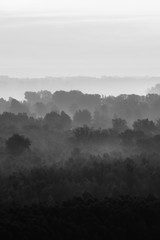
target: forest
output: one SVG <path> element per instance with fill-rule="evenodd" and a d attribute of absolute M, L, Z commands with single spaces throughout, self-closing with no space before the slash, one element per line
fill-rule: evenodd
<path fill-rule="evenodd" d="M 102 96 L 98 94 L 85 94 L 80 91 L 74 90 L 68 92 L 64 91 L 57 91 L 53 93 L 45 90 L 36 92 L 25 92 L 23 102 L 10 97 L 9 100 L 0 99 L 0 220 L 0 232 L 4 234 L 7 239 L 30 239 L 33 234 L 40 239 L 108 239 L 157 239 L 157 235 L 160 234 L 159 226 L 160 220 L 160 94 L 151 92 L 143 96 L 136 95 Z"/>

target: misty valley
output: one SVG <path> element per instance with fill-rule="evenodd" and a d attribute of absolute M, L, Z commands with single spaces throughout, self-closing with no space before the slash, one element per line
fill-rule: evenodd
<path fill-rule="evenodd" d="M 4 234 L 6 239 L 30 239 L 34 236 L 40 239 L 108 239 L 156 239 L 160 232 L 159 228 L 160 220 L 160 104 L 159 85 L 155 85 L 146 95 L 126 94 L 116 96 L 108 96 L 96 94 L 86 94 L 77 90 L 52 92 L 45 90 L 35 92 L 27 90 L 24 94 L 24 100 L 21 101 L 11 97 L 7 100 L 0 98 L 0 224 L 0 232 Z"/>
<path fill-rule="evenodd" d="M 160 60 L 160 0 L 33 0 L 0 0 L 0 238 L 6 240 L 136 240 L 160 240 Z"/>

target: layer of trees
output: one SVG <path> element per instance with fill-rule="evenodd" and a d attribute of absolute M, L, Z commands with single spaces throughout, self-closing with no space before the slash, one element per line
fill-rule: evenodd
<path fill-rule="evenodd" d="M 54 205 L 56 201 L 61 202 L 69 199 L 75 196 L 80 196 L 85 190 L 96 198 L 101 199 L 105 198 L 106 196 L 115 197 L 122 195 L 147 196 L 149 193 L 160 198 L 160 177 L 159 173 L 160 165 L 160 143 L 159 124 L 145 119 L 135 121 L 131 130 L 127 125 L 126 121 L 119 119 L 114 119 L 112 128 L 108 129 L 96 129 L 92 127 L 86 126 L 71 129 L 71 121 L 68 115 L 63 112 L 60 114 L 54 112 L 49 114 L 43 119 L 35 119 L 19 114 L 5 113 L 0 116 L 1 129 L 0 150 L 1 161 L 0 162 L 0 191 L 2 197 L 0 201 L 12 200 L 18 202 L 30 203 L 40 201 L 44 198 L 46 202 L 51 201 Z M 7 115 L 8 121 L 3 122 Z M 23 121 L 20 121 L 21 117 Z"/>
<path fill-rule="evenodd" d="M 31 149 L 37 149 L 37 151 L 47 151 L 53 154 L 55 152 L 58 159 L 57 150 L 64 156 L 68 157 L 74 148 L 80 148 L 83 152 L 91 154 L 103 154 L 106 152 L 119 151 L 126 156 L 131 154 L 144 152 L 149 153 L 153 153 L 155 152 L 159 154 L 160 124 L 160 120 L 154 121 L 146 119 L 139 119 L 133 122 L 132 126 L 127 126 L 129 125 L 126 120 L 119 118 L 112 119 L 112 124 L 110 128 L 98 128 L 94 127 L 93 120 L 88 110 L 81 110 L 76 113 L 72 121 L 70 116 L 63 111 L 59 113 L 55 112 L 47 113 L 44 118 L 34 118 L 21 113 L 17 115 L 7 112 L 0 115 L 0 150 L 3 154 L 5 147 L 4 142 L 8 139 L 17 134 L 21 135 L 28 139 L 32 142 Z M 9 152 L 14 152 L 10 150 Z"/>
<path fill-rule="evenodd" d="M 12 239 L 12 235 L 23 240 L 22 229 L 26 239 L 30 239 L 30 233 L 36 233 L 39 239 L 49 239 L 53 237 L 57 239 L 73 238 L 80 239 L 117 239 L 128 239 L 127 230 L 132 233 L 129 239 L 145 239 L 149 238 L 156 239 L 159 229 L 159 225 L 160 171 L 160 126 L 159 95 L 133 96 L 123 95 L 116 97 L 101 97 L 97 95 L 86 95 L 78 91 L 65 92 L 61 91 L 53 94 L 44 90 L 37 93 L 25 92 L 26 101 L 22 102 L 12 99 L 6 101 L 1 99 L 0 104 L 1 108 L 0 121 L 0 210 L 1 215 L 0 226 L 0 233 L 4 233 L 7 239 Z"/>
<path fill-rule="evenodd" d="M 0 101 L 0 113 L 6 112 L 10 112 L 15 114 L 22 113 L 26 113 L 28 116 L 36 118 L 43 118 L 47 113 L 54 112 L 60 113 L 62 111 L 69 115 L 74 121 L 76 126 L 80 126 L 84 123 L 85 124 L 91 124 L 95 127 L 107 128 L 111 127 L 112 123 L 112 119 L 116 118 L 125 119 L 130 127 L 136 119 L 148 119 L 154 121 L 159 120 L 160 112 L 160 95 L 154 93 L 152 94 L 148 94 L 145 96 L 133 95 L 135 94 L 129 95 L 124 94 L 116 97 L 112 96 L 101 96 L 97 94 L 85 94 L 79 91 L 73 90 L 69 92 L 61 91 L 57 91 L 52 93 L 48 91 L 30 92 L 25 92 L 25 97 L 24 101 L 19 101 L 15 99 L 11 98 L 7 101 L 1 98 Z"/>

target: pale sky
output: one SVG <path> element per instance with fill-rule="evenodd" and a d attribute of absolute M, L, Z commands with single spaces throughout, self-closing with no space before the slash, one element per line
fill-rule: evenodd
<path fill-rule="evenodd" d="M 66 76 L 85 75 L 90 76 L 115 75 L 124 76 L 128 75 L 145 76 L 160 76 L 160 0 L 42 0 L 0 0 L 0 75 L 7 75 L 15 77 L 25 77 Z"/>
<path fill-rule="evenodd" d="M 160 0 L 0 0 L 0 11 L 17 11 L 34 12 L 32 11 L 41 12 L 66 13 L 66 14 L 71 13 L 90 15 L 95 14 L 137 14 L 160 14 Z"/>

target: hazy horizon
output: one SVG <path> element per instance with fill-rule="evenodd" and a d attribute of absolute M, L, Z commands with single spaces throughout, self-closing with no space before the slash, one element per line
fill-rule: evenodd
<path fill-rule="evenodd" d="M 15 97 L 22 98 L 22 94 L 27 90 L 35 91 L 43 89 L 55 91 L 60 89 L 67 90 L 77 89 L 85 92 L 112 95 L 117 95 L 121 93 L 127 93 L 144 94 L 147 89 L 160 82 L 160 69 L 159 65 L 160 59 L 160 10 L 158 0 L 133 0 L 128 1 L 126 0 L 99 1 L 95 0 L 68 0 L 50 1 L 34 0 L 34 4 L 32 0 L 0 0 L 0 76 L 11 76 L 8 83 L 3 83 L 0 91 L 0 95 L 6 98 L 10 96 Z M 37 83 L 28 80 L 35 78 L 45 78 L 47 75 L 60 80 L 55 80 L 51 83 L 40 81 Z M 89 80 L 79 79 L 72 76 L 88 76 Z M 112 76 L 110 80 L 106 80 L 102 76 Z M 12 83 L 13 78 L 19 78 L 16 83 Z M 22 78 L 28 78 L 23 84 Z M 101 78 L 101 84 L 98 83 Z"/>
<path fill-rule="evenodd" d="M 107 75 L 130 76 L 134 75 L 143 76 L 160 76 L 159 60 L 160 54 L 160 31 L 159 27 L 160 19 L 160 15 L 134 15 L 130 16 L 124 15 L 81 16 L 67 15 L 45 15 L 41 14 L 37 15 L 14 13 L 3 12 L 0 16 L 0 71 L 0 75 L 8 75 L 16 77 L 67 76 L 79 75 L 98 76 Z"/>
<path fill-rule="evenodd" d="M 160 82 L 160 77 L 151 77 L 143 76 L 145 77 L 138 76 L 140 77 L 130 76 L 123 77 L 117 76 L 105 76 L 97 77 L 89 76 L 51 77 L 52 76 L 37 78 L 18 78 L 6 76 L 0 76 L 0 97 L 7 99 L 10 97 L 15 98 L 19 100 L 24 100 L 24 93 L 27 91 L 35 91 L 47 90 L 53 93 L 53 92 L 61 90 L 67 91 L 74 90 L 78 90 L 84 93 L 105 95 L 107 96 L 111 95 L 113 96 L 117 96 L 121 94 L 129 94 L 146 95 L 148 89 L 149 89 Z"/>

